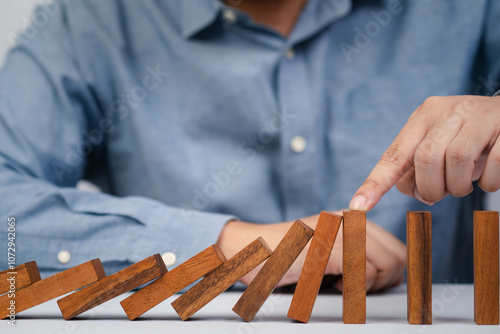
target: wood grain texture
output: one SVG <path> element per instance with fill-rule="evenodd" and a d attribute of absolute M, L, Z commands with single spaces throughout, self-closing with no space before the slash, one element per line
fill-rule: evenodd
<path fill-rule="evenodd" d="M 11 286 L 15 286 L 14 290 L 20 289 L 33 283 L 37 281 L 41 280 L 40 274 L 37 265 L 35 261 L 31 261 L 20 265 L 10 269 L 0 272 L 0 295 L 11 291 Z"/>
<path fill-rule="evenodd" d="M 122 301 L 121 305 L 130 320 L 133 320 L 171 296 L 210 272 L 226 261 L 225 257 L 218 245 L 215 244 L 207 248 L 173 269 L 153 282 Z"/>
<path fill-rule="evenodd" d="M 312 311 L 332 250 L 342 219 L 342 217 L 329 212 L 322 211 L 320 215 L 300 276 L 298 281 L 288 313 L 288 317 L 301 322 L 305 323 L 309 321 Z"/>
<path fill-rule="evenodd" d="M 407 214 L 407 319 L 410 324 L 432 324 L 432 243 L 431 232 L 432 228 L 431 213 L 426 211 L 417 211 L 413 212 L 409 211 Z"/>
<path fill-rule="evenodd" d="M 364 324 L 366 321 L 366 213 L 363 211 L 343 211 L 343 288 L 343 322 L 346 324 Z"/>
<path fill-rule="evenodd" d="M 102 279 L 106 276 L 104 269 L 99 259 L 94 259 L 36 282 L 32 284 L 20 289 L 15 292 L 15 298 L 10 298 L 8 294 L 0 296 L 0 318 L 3 319 L 9 315 L 8 308 L 12 299 L 15 301 L 15 310 L 16 314 L 50 300 L 61 296 L 70 292 L 81 288 Z"/>
<path fill-rule="evenodd" d="M 298 219 L 291 227 L 264 265 L 242 295 L 232 310 L 247 322 L 252 320 L 274 289 L 298 256 L 312 236 L 315 231 Z"/>
<path fill-rule="evenodd" d="M 95 283 L 59 300 L 58 304 L 63 316 L 66 320 L 70 319 L 78 315 L 118 296 L 126 292 L 150 281 L 166 273 L 167 269 L 160 255 L 156 254 L 102 279 Z"/>
<path fill-rule="evenodd" d="M 186 320 L 220 294 L 229 288 L 241 278 L 268 258 L 272 251 L 264 240 L 259 237 L 231 258 L 225 262 L 206 276 L 197 284 L 173 302 L 172 305 L 182 320 Z"/>
<path fill-rule="evenodd" d="M 474 254 L 474 320 L 479 325 L 499 325 L 499 213 L 495 211 L 475 211 L 473 216 Z"/>

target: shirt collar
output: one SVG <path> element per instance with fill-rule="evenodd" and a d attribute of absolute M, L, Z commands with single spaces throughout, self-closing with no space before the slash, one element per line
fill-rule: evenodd
<path fill-rule="evenodd" d="M 334 21 L 346 16 L 351 10 L 352 4 L 352 0 L 309 0 L 300 17 L 290 38 L 290 42 L 294 44 L 303 40 L 317 32 Z M 180 0 L 181 18 L 181 24 L 182 34 L 184 38 L 189 39 L 199 32 L 213 24 L 216 20 L 221 10 L 225 5 L 219 0 Z"/>
<path fill-rule="evenodd" d="M 191 38 L 197 33 L 214 23 L 216 20 L 221 6 L 219 2 L 215 0 L 180 0 L 180 13 L 182 36 L 187 39 Z"/>
<path fill-rule="evenodd" d="M 289 38 L 289 43 L 294 44 L 298 43 L 316 34 L 332 23 L 344 17 L 350 13 L 352 8 L 352 0 L 309 0 L 300 17 L 292 33 Z"/>

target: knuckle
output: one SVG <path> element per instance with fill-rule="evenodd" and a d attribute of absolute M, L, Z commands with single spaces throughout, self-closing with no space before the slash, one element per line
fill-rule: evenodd
<path fill-rule="evenodd" d="M 441 158 L 438 151 L 436 150 L 434 146 L 429 143 L 425 143 L 425 144 L 420 145 L 417 149 L 415 153 L 415 157 L 414 157 L 416 166 L 417 165 L 424 166 L 435 165 L 439 163 L 441 163 Z"/>
<path fill-rule="evenodd" d="M 422 106 L 425 108 L 423 109 L 432 108 L 440 104 L 442 99 L 442 97 L 438 96 L 429 96 L 431 97 L 427 97 L 422 104 Z"/>
<path fill-rule="evenodd" d="M 385 151 L 381 157 L 380 162 L 382 164 L 391 167 L 395 167 L 399 169 L 405 166 L 405 154 L 403 149 L 398 145 L 393 145 L 390 147 Z"/>
<path fill-rule="evenodd" d="M 456 165 L 461 165 L 471 161 L 473 158 L 471 152 L 463 145 L 452 145 L 454 144 L 450 145 L 446 151 L 446 155 L 447 159 L 451 164 Z"/>
<path fill-rule="evenodd" d="M 366 188 L 375 189 L 379 189 L 381 188 L 381 184 L 374 179 L 372 178 L 368 178 L 363 184 L 364 187 Z"/>

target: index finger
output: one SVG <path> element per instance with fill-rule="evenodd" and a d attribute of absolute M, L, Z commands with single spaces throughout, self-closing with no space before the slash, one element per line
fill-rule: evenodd
<path fill-rule="evenodd" d="M 386 151 L 382 155 L 380 159 L 367 178 L 354 195 L 349 205 L 349 210 L 358 210 L 369 211 L 377 204 L 384 194 L 388 192 L 402 177 L 413 165 L 415 151 L 425 136 L 429 128 L 427 122 L 419 117 L 416 113 L 413 113 L 403 128 Z"/>

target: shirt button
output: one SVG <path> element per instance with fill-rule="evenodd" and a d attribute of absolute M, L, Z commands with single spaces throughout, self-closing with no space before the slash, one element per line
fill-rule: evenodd
<path fill-rule="evenodd" d="M 69 251 L 63 250 L 59 252 L 57 256 L 58 261 L 62 264 L 67 264 L 71 259 L 71 254 Z"/>
<path fill-rule="evenodd" d="M 295 56 L 295 52 L 294 52 L 293 48 L 290 48 L 285 51 L 285 58 L 289 60 L 293 60 Z"/>
<path fill-rule="evenodd" d="M 162 255 L 162 258 L 166 266 L 171 266 L 175 264 L 176 262 L 176 256 L 174 253 L 170 252 L 167 252 Z"/>
<path fill-rule="evenodd" d="M 234 23 L 237 21 L 237 17 L 236 13 L 232 10 L 226 9 L 228 10 L 224 10 L 222 14 L 224 20 L 228 23 Z"/>
<path fill-rule="evenodd" d="M 303 153 L 306 148 L 306 141 L 304 137 L 300 136 L 296 136 L 292 138 L 290 144 L 291 150 L 296 153 Z"/>

